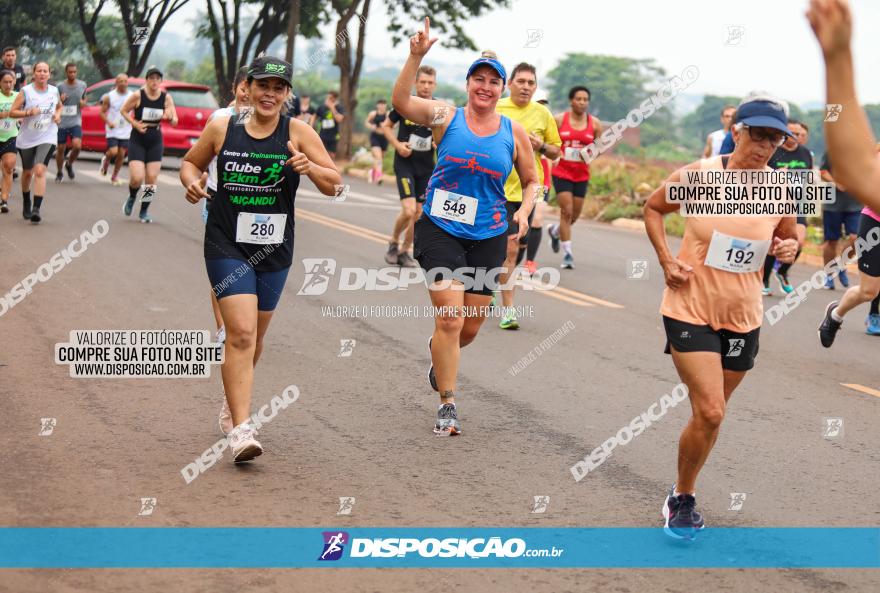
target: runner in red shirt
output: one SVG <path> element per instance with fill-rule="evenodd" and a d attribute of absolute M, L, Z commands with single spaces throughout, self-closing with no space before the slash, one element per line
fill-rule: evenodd
<path fill-rule="evenodd" d="M 590 176 L 589 166 L 583 159 L 580 153 L 581 149 L 592 143 L 602 132 L 601 121 L 588 113 L 589 104 L 591 95 L 589 89 L 584 86 L 576 86 L 569 90 L 570 110 L 555 117 L 562 142 L 562 156 L 551 172 L 560 210 L 560 223 L 547 226 L 553 251 L 558 253 L 561 245 L 564 252 L 562 268 L 573 269 L 573 257 L 571 243 L 571 227 L 580 217 L 588 187 Z"/>

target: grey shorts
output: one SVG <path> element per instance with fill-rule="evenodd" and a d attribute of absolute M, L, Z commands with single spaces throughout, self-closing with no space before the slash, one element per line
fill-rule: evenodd
<path fill-rule="evenodd" d="M 33 168 L 35 164 L 41 163 L 45 166 L 48 166 L 54 156 L 56 145 L 48 143 L 44 143 L 30 148 L 17 148 L 22 160 L 22 165 L 24 170 L 29 170 Z"/>

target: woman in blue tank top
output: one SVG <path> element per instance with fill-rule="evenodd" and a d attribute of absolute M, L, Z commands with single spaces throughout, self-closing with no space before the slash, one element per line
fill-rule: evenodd
<path fill-rule="evenodd" d="M 280 114 L 290 93 L 292 66 L 281 59 L 265 56 L 256 59 L 249 67 L 247 78 L 249 100 L 252 108 L 247 117 L 216 116 L 210 120 L 197 142 L 184 157 L 179 174 L 188 201 L 195 204 L 207 196 L 208 165 L 217 157 L 217 189 L 212 201 L 205 232 L 204 255 L 208 275 L 217 298 L 226 332 L 225 353 L 222 372 L 226 397 L 220 418 L 221 431 L 228 434 L 234 462 L 247 461 L 263 453 L 250 417 L 254 367 L 262 351 L 262 343 L 285 283 L 293 255 L 295 193 L 302 177 L 308 177 L 321 193 L 331 197 L 342 180 L 316 132 L 303 122 Z"/>
<path fill-rule="evenodd" d="M 531 144 L 525 131 L 520 124 L 496 113 L 495 108 L 506 84 L 506 70 L 495 57 L 486 53 L 469 67 L 466 77 L 467 106 L 458 110 L 443 102 L 410 95 L 422 59 L 436 40 L 429 37 L 429 21 L 426 17 L 424 29 L 410 39 L 410 54 L 395 84 L 392 97 L 393 108 L 409 121 L 431 127 L 438 150 L 438 161 L 428 185 L 422 218 L 415 225 L 414 255 L 425 272 L 431 300 L 435 308 L 435 331 L 429 340 L 432 362 L 428 375 L 431 387 L 440 393 L 440 404 L 433 432 L 439 435 L 456 435 L 462 432 L 454 403 L 460 349 L 473 341 L 487 315 L 492 294 L 502 269 L 508 240 L 516 241 L 528 231 L 528 217 L 539 189 Z M 524 203 L 513 218 L 520 231 L 508 239 L 504 184 L 514 166 L 522 182 Z"/>

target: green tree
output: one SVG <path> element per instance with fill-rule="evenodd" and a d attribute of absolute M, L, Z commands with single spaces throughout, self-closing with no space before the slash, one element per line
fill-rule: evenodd
<path fill-rule="evenodd" d="M 68 25 L 76 20 L 76 7 L 67 0 L 43 0 L 39 2 L 24 0 L 0 0 L 0 37 L 3 41 L 3 45 L 18 45 L 20 49 L 31 53 L 22 57 L 23 52 L 19 51 L 19 62 L 48 56 L 50 50 L 60 47 L 76 38 L 76 30 Z"/>
<path fill-rule="evenodd" d="M 292 0 L 206 0 L 206 11 L 203 25 L 197 30 L 199 36 L 210 40 L 214 57 L 214 67 L 217 84 L 220 90 L 221 103 L 231 99 L 231 84 L 238 68 L 248 64 L 259 54 L 266 51 L 273 42 L 288 31 L 288 15 Z M 297 34 L 306 37 L 318 36 L 318 25 L 327 18 L 323 10 L 323 0 L 300 0 L 299 5 L 300 15 L 296 30 Z"/>
<path fill-rule="evenodd" d="M 625 117 L 627 113 L 651 95 L 667 78 L 665 71 L 651 59 L 640 59 L 579 53 L 569 53 L 547 74 L 554 81 L 550 88 L 551 103 L 555 105 L 567 105 L 569 88 L 579 85 L 587 86 L 591 91 L 590 112 L 604 121 L 615 121 Z M 662 110 L 651 117 L 656 119 L 660 113 L 667 110 Z"/>
<path fill-rule="evenodd" d="M 113 4 L 118 12 L 121 25 L 116 31 L 119 38 L 123 39 L 127 50 L 127 61 L 126 72 L 132 76 L 138 76 L 145 68 L 150 55 L 162 29 L 172 16 L 187 4 L 190 0 L 114 0 Z M 96 66 L 103 75 L 108 78 L 112 76 L 106 49 L 101 44 L 96 31 L 101 18 L 108 16 L 107 11 L 102 15 L 102 10 L 111 9 L 108 0 L 76 0 L 76 12 L 83 35 Z"/>
<path fill-rule="evenodd" d="M 470 19 L 498 6 L 510 6 L 510 0 L 406 0 L 402 2 L 386 2 L 387 29 L 391 34 L 392 44 L 397 45 L 411 34 L 404 31 L 405 27 L 421 27 L 423 18 L 430 17 L 432 32 L 438 32 L 443 46 L 464 49 L 477 50 L 473 40 L 463 31 L 463 25 Z M 347 113 L 358 113 L 358 90 L 364 58 L 365 33 L 372 0 L 331 0 L 332 15 L 336 25 L 334 64 L 339 67 L 340 99 Z M 351 150 L 351 133 L 355 127 L 351 117 L 342 121 L 339 144 L 337 153 L 343 158 L 348 158 Z M 347 27 L 356 20 L 358 24 L 353 39 Z M 401 64 L 405 58 L 405 54 L 401 54 Z"/>
<path fill-rule="evenodd" d="M 721 111 L 725 106 L 730 105 L 736 106 L 740 102 L 740 98 L 729 96 L 705 95 L 701 103 L 696 110 L 686 115 L 681 122 L 682 135 L 692 141 L 692 146 L 699 147 L 705 144 L 707 135 L 721 127 L 720 120 Z"/>
<path fill-rule="evenodd" d="M 185 60 L 175 59 L 168 62 L 165 66 L 165 76 L 170 79 L 177 80 L 185 80 L 186 72 L 186 64 Z"/>

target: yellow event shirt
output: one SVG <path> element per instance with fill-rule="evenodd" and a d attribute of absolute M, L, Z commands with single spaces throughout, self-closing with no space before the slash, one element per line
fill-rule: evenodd
<path fill-rule="evenodd" d="M 523 126 L 527 134 L 534 134 L 546 144 L 561 147 L 562 143 L 554 117 L 547 107 L 539 103 L 533 101 L 524 107 L 517 106 L 508 96 L 498 101 L 496 111 Z M 523 189 L 518 175 L 514 167 L 505 183 L 505 193 L 507 201 L 514 202 L 521 202 Z M 536 168 L 539 184 L 543 184 L 543 168 L 540 161 L 541 153 L 534 151 Z"/>

